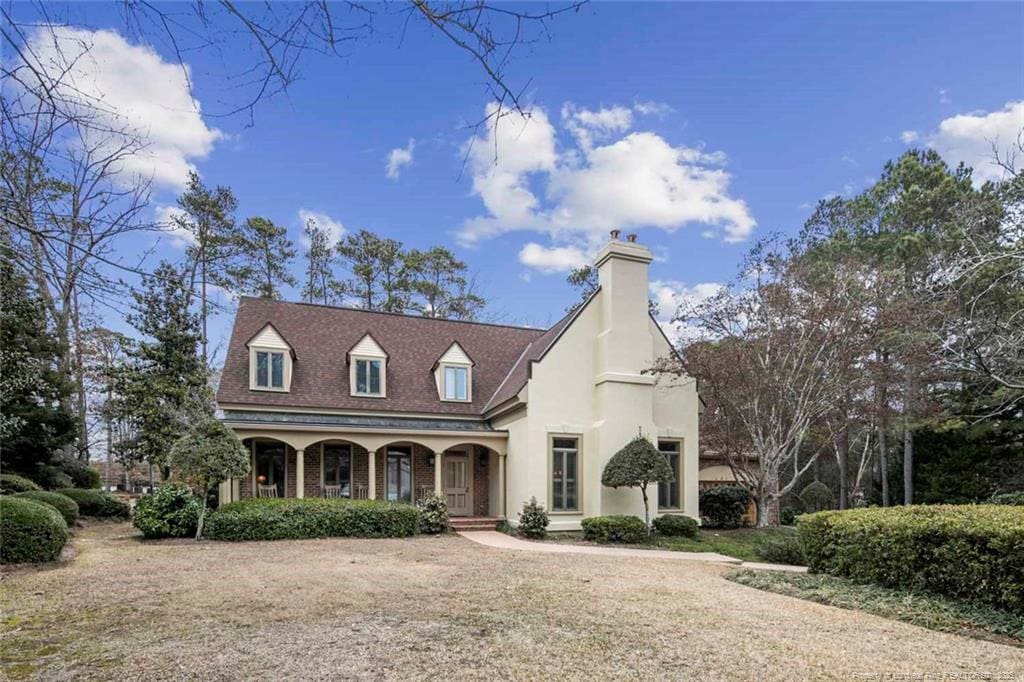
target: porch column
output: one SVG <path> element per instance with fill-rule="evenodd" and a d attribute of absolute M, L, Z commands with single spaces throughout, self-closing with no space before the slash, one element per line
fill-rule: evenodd
<path fill-rule="evenodd" d="M 296 498 L 304 498 L 304 450 L 300 449 L 296 449 Z"/>
<path fill-rule="evenodd" d="M 443 452 L 436 452 L 434 460 L 434 478 L 435 494 L 439 496 L 443 496 L 442 466 Z"/>
<path fill-rule="evenodd" d="M 499 453 L 497 458 L 498 470 L 498 493 L 499 497 L 498 512 L 503 518 L 507 518 L 505 499 L 506 492 L 505 489 L 505 476 L 506 454 Z"/>
<path fill-rule="evenodd" d="M 368 499 L 376 499 L 376 451 L 372 450 L 368 452 Z"/>

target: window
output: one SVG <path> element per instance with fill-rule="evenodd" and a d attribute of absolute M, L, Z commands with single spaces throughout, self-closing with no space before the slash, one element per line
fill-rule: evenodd
<path fill-rule="evenodd" d="M 256 351 L 256 375 L 255 386 L 258 388 L 284 390 L 284 367 L 285 361 L 284 352 Z"/>
<path fill-rule="evenodd" d="M 469 368 L 457 366 L 444 366 L 444 399 L 456 401 L 469 401 Z"/>
<path fill-rule="evenodd" d="M 351 447 L 347 445 L 324 445 L 323 455 L 324 477 L 324 485 L 341 485 L 341 497 L 351 497 Z"/>
<path fill-rule="evenodd" d="M 680 492 L 680 443 L 676 441 L 659 441 L 658 446 L 659 451 L 665 456 L 674 475 L 674 480 L 670 482 L 659 483 L 658 504 L 659 509 L 681 509 Z"/>
<path fill-rule="evenodd" d="M 386 465 L 386 484 L 387 500 L 393 502 L 412 503 L 412 465 L 411 450 L 407 448 L 395 448 L 387 450 Z"/>
<path fill-rule="evenodd" d="M 355 393 L 362 395 L 382 395 L 382 361 L 377 359 L 356 359 L 355 364 L 356 384 Z"/>
<path fill-rule="evenodd" d="M 577 438 L 565 437 L 554 437 L 552 441 L 552 466 L 551 471 L 552 479 L 551 511 L 577 511 L 579 507 L 578 480 L 579 462 L 579 442 Z"/>

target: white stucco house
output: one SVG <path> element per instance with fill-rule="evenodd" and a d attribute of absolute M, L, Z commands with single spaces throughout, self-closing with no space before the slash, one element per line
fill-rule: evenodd
<path fill-rule="evenodd" d="M 251 474 L 220 486 L 222 503 L 258 494 L 285 497 L 333 496 L 413 502 L 433 489 L 447 498 L 451 515 L 486 525 L 503 518 L 515 525 L 521 505 L 533 496 L 549 510 L 552 530 L 577 530 L 583 517 L 608 514 L 644 515 L 641 494 L 636 490 L 603 488 L 600 476 L 608 459 L 640 432 L 658 445 L 676 472 L 676 481 L 652 491 L 652 513 L 698 515 L 698 397 L 695 380 L 659 378 L 647 372 L 655 360 L 674 351 L 648 309 L 648 269 L 652 253 L 633 238 L 621 242 L 615 234 L 598 256 L 599 287 L 582 305 L 547 330 L 374 312 L 356 309 L 243 298 L 236 317 L 217 398 L 224 419 L 252 452 Z"/>

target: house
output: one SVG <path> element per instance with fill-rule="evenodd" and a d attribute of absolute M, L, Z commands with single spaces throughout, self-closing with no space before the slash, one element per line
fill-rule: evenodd
<path fill-rule="evenodd" d="M 662 378 L 646 372 L 655 360 L 674 351 L 648 310 L 648 270 L 652 252 L 631 238 L 620 242 L 617 231 L 596 258 L 600 287 L 580 306 L 547 330 L 441 319 L 243 297 L 237 313 L 217 397 L 224 420 L 252 452 L 252 473 L 221 485 L 221 502 L 263 494 L 284 497 L 336 496 L 414 502 L 433 489 L 446 496 L 451 516 L 506 518 L 514 525 L 523 502 L 535 497 L 549 510 L 552 530 L 579 529 L 582 517 L 605 514 L 643 514 L 642 495 L 635 489 L 608 489 L 599 482 L 607 460 L 639 433 L 656 442 L 676 471 L 676 481 L 651 491 L 652 511 L 698 516 L 698 396 L 694 379 Z"/>

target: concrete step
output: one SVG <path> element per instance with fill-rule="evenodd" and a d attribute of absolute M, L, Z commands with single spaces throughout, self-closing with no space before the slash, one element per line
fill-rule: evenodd
<path fill-rule="evenodd" d="M 455 517 L 448 520 L 453 529 L 457 531 L 480 530 L 495 530 L 496 526 L 500 519 L 491 517 Z"/>

